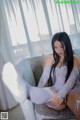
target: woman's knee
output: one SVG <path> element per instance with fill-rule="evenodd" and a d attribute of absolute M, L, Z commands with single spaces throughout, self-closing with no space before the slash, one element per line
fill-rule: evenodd
<path fill-rule="evenodd" d="M 30 99 L 33 103 L 40 104 L 39 95 L 36 90 L 38 89 L 35 88 L 31 88 L 30 91 Z"/>

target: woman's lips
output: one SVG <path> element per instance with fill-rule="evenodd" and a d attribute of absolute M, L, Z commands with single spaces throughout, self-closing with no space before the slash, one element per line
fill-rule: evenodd
<path fill-rule="evenodd" d="M 57 54 L 61 56 L 62 54 L 63 53 L 59 53 Z"/>

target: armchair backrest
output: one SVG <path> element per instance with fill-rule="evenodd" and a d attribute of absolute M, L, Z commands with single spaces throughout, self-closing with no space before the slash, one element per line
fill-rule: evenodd
<path fill-rule="evenodd" d="M 16 68 L 20 75 L 21 74 L 23 78 L 23 79 L 32 85 L 35 85 L 35 79 L 32 71 L 31 66 L 28 59 L 24 58 L 26 59 L 21 60 L 16 66 Z"/>
<path fill-rule="evenodd" d="M 38 84 L 38 83 L 42 74 L 47 58 L 48 60 L 49 55 L 44 55 L 42 56 L 34 57 L 29 59 L 33 73 L 35 78 L 36 84 L 37 86 Z"/>

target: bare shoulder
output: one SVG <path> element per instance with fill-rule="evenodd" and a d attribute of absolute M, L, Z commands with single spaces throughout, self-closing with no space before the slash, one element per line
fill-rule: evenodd
<path fill-rule="evenodd" d="M 54 63 L 54 59 L 52 55 L 50 55 L 46 62 L 45 67 L 49 67 Z"/>
<path fill-rule="evenodd" d="M 74 67 L 78 67 L 79 69 L 80 65 L 80 56 L 74 55 Z"/>

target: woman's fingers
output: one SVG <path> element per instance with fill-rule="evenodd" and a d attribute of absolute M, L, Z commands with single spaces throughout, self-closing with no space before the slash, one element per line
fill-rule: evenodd
<path fill-rule="evenodd" d="M 59 98 L 58 95 L 58 94 L 59 93 L 55 92 L 53 97 L 51 101 L 52 104 L 56 106 L 56 105 L 60 105 L 63 101 L 63 98 Z"/>
<path fill-rule="evenodd" d="M 58 105 L 60 105 L 63 101 L 63 99 L 61 97 L 57 104 Z"/>
<path fill-rule="evenodd" d="M 55 105 L 59 105 L 63 102 L 63 98 L 56 97 L 52 99 L 53 104 Z"/>
<path fill-rule="evenodd" d="M 62 99 L 60 100 L 55 102 L 53 101 L 49 102 L 48 105 L 52 106 L 56 106 L 60 105 L 63 101 Z"/>

